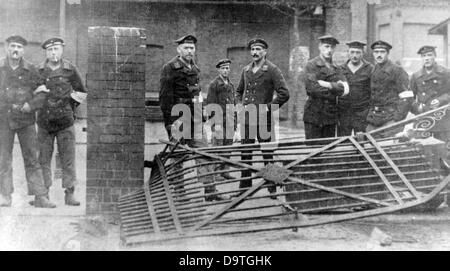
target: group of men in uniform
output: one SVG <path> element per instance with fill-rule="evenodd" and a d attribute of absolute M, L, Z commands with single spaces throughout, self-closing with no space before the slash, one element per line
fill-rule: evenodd
<path fill-rule="evenodd" d="M 216 66 L 219 75 L 209 84 L 206 106 L 217 105 L 221 110 L 222 116 L 215 116 L 222 121 L 214 122 L 212 126 L 213 136 L 213 145 L 232 145 L 237 126 L 235 122 L 237 118 L 234 111 L 230 112 L 230 105 L 236 106 L 244 111 L 247 106 L 256 105 L 255 119 L 249 114 L 245 114 L 243 123 L 240 123 L 241 131 L 241 144 L 247 144 L 254 143 L 257 137 L 259 142 L 269 142 L 273 140 L 272 121 L 272 113 L 284 104 L 289 98 L 289 93 L 286 82 L 279 68 L 266 58 L 268 46 L 266 41 L 260 38 L 249 41 L 247 46 L 253 61 L 243 68 L 236 90 L 229 77 L 231 60 L 227 59 L 220 59 Z M 179 116 L 172 116 L 172 110 L 176 104 L 185 104 L 191 108 L 191 125 L 195 125 L 213 117 L 216 111 L 208 113 L 207 110 L 199 116 L 194 109 L 194 104 L 202 102 L 199 80 L 199 69 L 194 60 L 195 48 L 197 41 L 196 36 L 188 35 L 176 40 L 178 55 L 164 66 L 160 81 L 160 104 L 163 114 L 168 137 L 174 140 L 172 133 L 174 127 L 181 127 Z M 202 178 L 201 182 L 205 184 L 206 201 L 222 200 L 227 198 L 216 190 L 213 180 Z M 226 164 L 215 168 L 204 166 L 199 167 L 198 172 L 219 172 L 222 177 L 228 179 L 235 179 L 228 173 Z M 190 138 L 180 138 L 182 142 L 192 147 L 205 146 L 206 142 L 204 136 L 198 137 L 192 132 Z M 241 174 L 242 179 L 239 185 L 243 192 L 251 186 L 251 171 L 244 170 Z M 242 160 L 251 160 L 251 154 L 247 152 L 242 156 Z M 271 160 L 273 156 L 265 151 L 264 159 Z M 275 192 L 275 187 L 270 187 L 269 192 Z M 268 135 L 260 133 L 264 128 Z M 260 127 L 262 122 L 264 127 Z"/>
<path fill-rule="evenodd" d="M 0 207 L 8 207 L 12 206 L 13 183 L 12 160 L 15 134 L 17 134 L 22 153 L 28 190 L 28 194 L 35 198 L 29 203 L 39 208 L 56 208 L 55 204 L 50 201 L 49 192 L 52 182 L 51 163 L 55 140 L 57 144 L 62 166 L 62 186 L 65 190 L 65 204 L 71 206 L 80 206 L 74 195 L 76 181 L 75 160 L 75 132 L 74 128 L 75 110 L 78 105 L 85 100 L 87 91 L 75 66 L 66 60 L 62 58 L 65 44 L 61 38 L 51 38 L 42 43 L 42 48 L 46 53 L 46 60 L 37 67 L 23 58 L 24 52 L 28 43 L 26 39 L 18 35 L 14 35 L 7 38 L 5 43 L 6 57 L 0 60 Z"/>
<path fill-rule="evenodd" d="M 423 68 L 410 78 L 403 68 L 393 63 L 389 58 L 389 53 L 393 46 L 382 40 L 374 42 L 371 46 L 375 63 L 371 64 L 363 58 L 365 43 L 355 40 L 347 43 L 349 59 L 342 65 L 338 66 L 333 61 L 333 56 L 338 40 L 329 34 L 319 38 L 319 56 L 309 60 L 305 68 L 305 83 L 308 99 L 304 108 L 305 137 L 311 145 L 319 139 L 340 136 L 346 136 L 362 132 L 369 132 L 405 119 L 409 112 L 419 114 L 438 107 L 450 102 L 450 73 L 435 62 L 436 54 L 435 47 L 423 45 L 418 52 L 423 60 Z M 214 135 L 221 134 L 211 142 L 215 145 L 231 145 L 237 125 L 224 125 L 236 121 L 235 111 L 230 111 L 225 107 L 231 104 L 244 108 L 255 104 L 257 109 L 256 119 L 249 118 L 249 112 L 245 112 L 245 116 L 241 121 L 241 144 L 273 141 L 272 116 L 274 111 L 289 100 L 289 92 L 285 80 L 279 68 L 266 58 L 268 43 L 262 39 L 254 39 L 248 42 L 248 49 L 253 60 L 242 69 L 240 80 L 236 89 L 229 78 L 231 59 L 222 59 L 217 62 L 218 75 L 209 85 L 206 105 L 217 104 L 222 110 L 223 123 L 214 123 L 212 129 Z M 177 40 L 179 54 L 164 66 L 161 78 L 160 103 L 164 116 L 166 128 L 170 139 L 175 124 L 180 125 L 177 114 L 172 115 L 172 108 L 179 103 L 186 104 L 193 108 L 194 101 L 201 102 L 199 78 L 199 69 L 194 60 L 195 48 L 197 40 L 193 35 L 187 35 Z M 436 129 L 434 136 L 445 141 L 450 151 L 450 126 L 445 122 Z M 210 184 L 204 189 L 208 200 L 220 200 L 224 197 L 215 193 L 214 181 L 203 181 Z M 244 191 L 251 186 L 251 172 L 243 169 L 241 173 L 240 189 Z M 378 135 L 385 137 L 393 136 L 405 127 L 393 125 L 393 129 L 380 130 Z M 183 141 L 193 147 L 207 145 L 203 135 L 201 140 L 190 138 Z M 203 170 L 219 171 L 225 179 L 234 179 L 223 165 L 221 167 Z M 209 114 L 195 117 L 192 109 L 192 122 L 201 123 L 213 115 Z M 251 159 L 251 154 L 243 152 L 242 161 L 249 163 Z M 264 161 L 271 161 L 272 153 L 263 151 Z M 262 136 L 261 131 L 270 131 L 269 136 Z M 251 128 L 256 128 L 256 135 L 250 132 Z M 275 192 L 275 187 L 269 187 L 269 192 Z"/>
<path fill-rule="evenodd" d="M 29 195 L 36 196 L 30 204 L 36 207 L 51 208 L 57 207 L 50 200 L 48 192 L 52 184 L 51 162 L 55 140 L 61 157 L 63 177 L 62 185 L 65 190 L 65 203 L 74 207 L 80 204 L 74 197 L 76 179 L 75 166 L 75 146 L 74 113 L 77 106 L 85 99 L 86 89 L 75 66 L 62 58 L 65 42 L 59 38 L 51 38 L 43 43 L 42 47 L 46 52 L 46 60 L 37 67 L 25 60 L 23 55 L 27 42 L 22 36 L 11 36 L 6 41 L 6 58 L 0 60 L 0 207 L 11 206 L 13 189 L 12 168 L 12 155 L 15 135 L 18 135 L 24 161 Z M 404 119 L 409 112 L 420 114 L 450 102 L 450 72 L 437 64 L 435 47 L 423 46 L 418 52 L 423 60 L 423 68 L 411 77 L 399 66 L 389 60 L 390 44 L 384 41 L 376 41 L 371 46 L 375 62 L 375 66 L 363 59 L 365 42 L 357 41 L 347 42 L 349 60 L 340 67 L 333 62 L 333 53 L 339 41 L 330 34 L 319 38 L 319 55 L 308 62 L 305 68 L 305 84 L 308 97 L 304 110 L 305 139 L 327 138 L 374 130 Z M 290 99 L 286 82 L 279 68 L 267 59 L 268 44 L 265 40 L 258 38 L 249 41 L 247 47 L 253 60 L 242 69 L 240 80 L 235 88 L 229 77 L 231 60 L 222 58 L 217 64 L 218 75 L 209 85 L 206 105 L 219 105 L 223 115 L 218 118 L 223 120 L 213 124 L 213 145 L 231 145 L 237 127 L 235 111 L 229 112 L 228 104 L 243 109 L 245 113 L 240 123 L 242 144 L 260 143 L 274 141 L 272 125 L 273 113 Z M 197 38 L 191 34 L 176 40 L 178 55 L 164 65 L 160 80 L 160 103 L 168 136 L 173 141 L 172 131 L 191 124 L 190 135 L 179 140 L 191 147 L 203 147 L 207 145 L 202 126 L 204 121 L 215 116 L 195 109 L 195 104 L 202 103 L 200 83 L 200 70 L 195 61 Z M 211 201 L 225 199 L 208 177 L 198 177 L 205 185 L 206 200 Z M 450 150 L 449 120 L 434 127 L 434 136 L 445 141 Z M 214 168 L 207 164 L 198 168 L 199 176 L 217 170 L 223 178 L 233 179 L 225 165 Z M 176 104 L 186 105 L 191 114 L 189 123 L 181 123 L 180 117 L 172 112 Z M 250 171 L 244 169 L 241 173 L 240 189 L 244 191 L 252 185 Z M 256 118 L 252 119 L 246 107 L 256 106 Z M 242 160 L 250 164 L 251 152 L 243 152 Z M 271 151 L 263 151 L 264 162 L 272 160 Z M 393 136 L 398 130 L 386 130 L 382 136 Z M 198 158 L 195 163 L 204 163 L 204 158 Z M 277 188 L 269 187 L 269 192 L 274 193 Z M 177 187 L 183 191 L 183 183 Z"/>
<path fill-rule="evenodd" d="M 365 42 L 355 40 L 347 43 L 349 59 L 341 66 L 335 65 L 332 60 L 334 49 L 339 41 L 330 35 L 319 37 L 319 47 L 320 55 L 310 60 L 305 67 L 306 78 L 305 83 L 308 98 L 304 110 L 305 135 L 307 139 L 311 139 L 351 135 L 360 132 L 369 132 L 405 119 L 408 113 L 419 114 L 446 104 L 450 101 L 450 75 L 448 70 L 436 63 L 436 51 L 434 46 L 422 46 L 417 53 L 423 58 L 423 68 L 409 77 L 405 70 L 392 62 L 389 58 L 389 53 L 392 47 L 389 43 L 381 40 L 375 42 L 371 45 L 375 66 L 363 59 Z M 450 127 L 447 120 L 434 127 L 434 136 L 448 143 L 450 139 L 449 133 Z M 392 129 L 380 129 L 377 136 L 386 137 L 394 136 L 402 130 L 404 126 L 392 126 Z"/>

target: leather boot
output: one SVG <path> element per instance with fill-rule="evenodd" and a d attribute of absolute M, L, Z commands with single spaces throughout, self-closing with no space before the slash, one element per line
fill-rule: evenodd
<path fill-rule="evenodd" d="M 80 202 L 76 200 L 74 196 L 74 192 L 75 188 L 73 187 L 65 190 L 65 204 L 71 206 L 80 206 Z"/>
<path fill-rule="evenodd" d="M 34 204 L 35 208 L 56 208 L 56 205 L 50 202 L 48 198 L 45 195 L 41 196 L 36 195 L 35 197 Z"/>
<path fill-rule="evenodd" d="M 0 193 L 0 207 L 11 207 L 12 203 L 12 199 L 11 195 L 1 195 Z"/>
<path fill-rule="evenodd" d="M 29 201 L 29 205 L 34 206 L 34 200 L 30 200 L 32 201 Z M 50 200 L 49 195 L 50 194 L 47 194 L 43 196 L 45 197 L 49 200 Z"/>

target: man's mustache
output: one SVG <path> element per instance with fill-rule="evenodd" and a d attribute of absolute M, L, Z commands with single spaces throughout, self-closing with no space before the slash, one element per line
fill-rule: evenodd
<path fill-rule="evenodd" d="M 256 54 L 251 55 L 254 57 L 258 57 L 260 55 Z"/>

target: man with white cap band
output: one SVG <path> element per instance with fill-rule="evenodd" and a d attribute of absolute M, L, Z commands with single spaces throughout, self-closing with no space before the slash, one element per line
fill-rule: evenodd
<path fill-rule="evenodd" d="M 43 43 L 42 47 L 46 52 L 46 61 L 39 66 L 39 72 L 44 79 L 47 87 L 50 91 L 47 96 L 44 106 L 39 112 L 37 121 L 38 125 L 38 138 L 40 146 L 40 153 L 39 160 L 41 164 L 43 172 L 45 186 L 49 189 L 52 184 L 51 163 L 53 152 L 54 141 L 56 140 L 61 160 L 62 170 L 62 186 L 65 190 L 65 204 L 71 206 L 78 206 L 81 204 L 74 198 L 74 193 L 76 181 L 75 158 L 75 146 L 74 113 L 77 106 L 85 100 L 87 92 L 80 75 L 76 67 L 68 61 L 62 58 L 64 49 L 64 41 L 60 38 L 50 38 Z"/>

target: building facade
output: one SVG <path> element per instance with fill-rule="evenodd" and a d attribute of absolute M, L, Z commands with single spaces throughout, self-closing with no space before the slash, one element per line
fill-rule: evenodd
<path fill-rule="evenodd" d="M 450 1 L 446 0 L 381 0 L 376 7 L 376 25 L 375 38 L 385 40 L 393 45 L 393 49 L 391 54 L 391 58 L 402 65 L 409 74 L 420 69 L 421 65 L 420 57 L 417 53 L 418 49 L 423 45 L 432 45 L 437 47 L 437 62 L 443 65 L 447 65 L 444 56 L 445 52 L 443 36 L 430 34 L 429 31 L 432 27 L 448 18 L 450 13 Z"/>
<path fill-rule="evenodd" d="M 3 0 L 0 9 L 0 42 L 12 34 L 21 34 L 30 41 L 25 57 L 36 64 L 44 60 L 45 55 L 39 44 L 48 37 L 56 35 L 66 39 L 66 57 L 76 65 L 85 78 L 87 70 L 88 40 L 88 26 L 138 27 L 146 29 L 146 80 L 147 98 L 156 99 L 160 72 L 163 63 L 171 59 L 176 53 L 175 39 L 187 33 L 195 34 L 199 39 L 197 50 L 197 62 L 202 72 L 202 87 L 205 93 L 207 85 L 216 75 L 214 64 L 218 59 L 227 57 L 233 60 L 231 79 L 238 84 L 238 75 L 245 64 L 252 61 L 245 47 L 247 40 L 256 37 L 264 37 L 270 45 L 268 58 L 279 66 L 289 83 L 292 94 L 299 92 L 281 111 L 281 117 L 292 119 L 294 124 L 301 124 L 301 110 L 306 98 L 302 85 L 298 86 L 297 78 L 304 61 L 318 54 L 317 37 L 325 33 L 331 33 L 343 41 L 353 38 L 366 39 L 366 0 L 297 0 L 255 0 L 251 1 L 169 0 L 164 1 L 142 0 L 25 0 L 21 1 Z M 339 61 L 345 60 L 345 45 L 341 45 L 335 58 Z"/>

